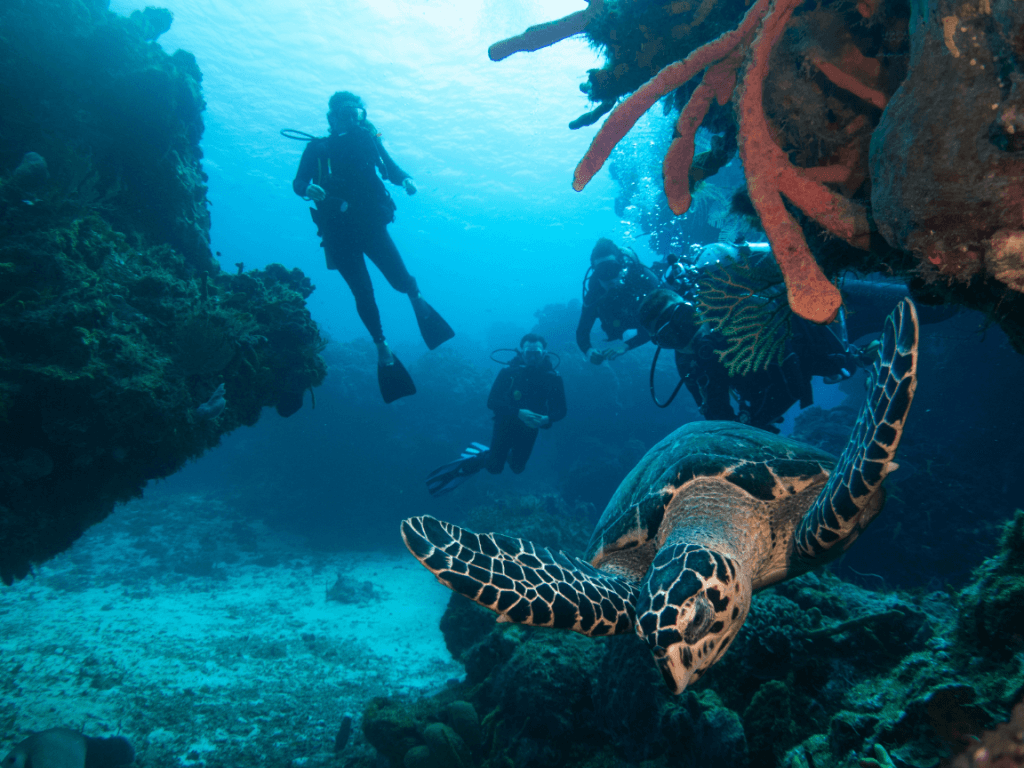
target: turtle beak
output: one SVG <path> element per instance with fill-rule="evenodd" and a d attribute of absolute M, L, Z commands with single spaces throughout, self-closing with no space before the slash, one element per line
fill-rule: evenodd
<path fill-rule="evenodd" d="M 684 691 L 694 677 L 694 670 L 685 666 L 682 661 L 683 649 L 683 644 L 677 644 L 668 649 L 664 658 L 658 660 L 658 665 L 666 684 L 674 695 L 679 695 Z"/>

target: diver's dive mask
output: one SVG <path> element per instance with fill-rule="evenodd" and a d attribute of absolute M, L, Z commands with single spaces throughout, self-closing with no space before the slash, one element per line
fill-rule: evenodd
<path fill-rule="evenodd" d="M 354 104 L 344 104 L 330 110 L 327 115 L 328 121 L 332 128 L 347 125 L 352 125 L 364 122 L 367 115 L 365 109 Z"/>
<path fill-rule="evenodd" d="M 620 277 L 625 268 L 621 263 L 613 258 L 609 258 L 596 262 L 592 268 L 593 272 L 593 276 L 603 284 L 611 283 Z"/>
<path fill-rule="evenodd" d="M 535 366 L 539 365 L 546 355 L 546 351 L 539 349 L 524 349 L 521 354 L 527 366 Z"/>

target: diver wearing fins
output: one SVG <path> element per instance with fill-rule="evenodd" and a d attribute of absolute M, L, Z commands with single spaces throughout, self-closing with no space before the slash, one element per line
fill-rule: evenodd
<path fill-rule="evenodd" d="M 659 281 L 653 272 L 642 264 L 632 250 L 618 247 L 608 238 L 600 238 L 593 248 L 590 259 L 591 265 L 584 280 L 583 305 L 576 333 L 577 344 L 587 359 L 598 366 L 606 360 L 611 360 L 650 340 L 650 336 L 639 321 L 638 306 L 643 297 L 658 287 Z M 601 321 L 601 326 L 610 344 L 601 350 L 591 346 L 591 331 L 596 320 Z M 623 340 L 624 332 L 636 328 L 637 334 L 627 340 Z"/>
<path fill-rule="evenodd" d="M 311 213 L 322 241 L 328 268 L 338 270 L 353 292 L 359 317 L 372 336 L 378 352 L 378 378 L 382 396 L 387 403 L 416 392 L 411 378 L 385 340 L 364 255 L 370 258 L 394 289 L 409 296 L 423 338 L 429 349 L 433 349 L 454 336 L 452 329 L 420 295 L 415 278 L 408 271 L 386 227 L 393 221 L 396 206 L 378 174 L 395 185 L 401 185 L 409 196 L 415 194 L 416 188 L 410 176 L 397 165 L 383 146 L 381 136 L 366 118 L 366 109 L 360 97 L 347 91 L 338 91 L 330 99 L 328 117 L 330 136 L 309 140 L 292 186 L 296 194 L 315 203 Z"/>
<path fill-rule="evenodd" d="M 427 479 L 428 492 L 434 497 L 451 491 L 468 477 L 484 469 L 493 474 L 500 474 L 507 463 L 514 474 L 523 473 L 540 429 L 547 429 L 567 415 L 563 382 L 546 350 L 547 344 L 543 337 L 532 333 L 524 336 L 514 357 L 498 375 L 489 394 L 487 405 L 494 413 L 494 424 L 490 448 L 479 443 L 472 443 L 458 459 L 431 472 Z"/>

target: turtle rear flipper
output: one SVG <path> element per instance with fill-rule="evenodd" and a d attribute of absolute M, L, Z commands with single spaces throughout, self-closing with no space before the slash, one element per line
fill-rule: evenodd
<path fill-rule="evenodd" d="M 884 500 L 881 482 L 897 465 L 893 462 L 916 387 L 918 347 L 918 322 L 916 310 L 911 301 L 903 299 L 887 318 L 884 326 L 879 357 L 869 372 L 871 388 L 846 447 L 822 491 L 799 523 L 795 538 L 796 554 L 811 568 L 833 559 L 846 550 L 879 511 Z"/>
<path fill-rule="evenodd" d="M 405 519 L 400 526 L 403 540 L 410 551 L 442 584 L 500 615 L 498 621 L 568 629 L 590 636 L 620 634 L 633 631 L 637 585 L 629 580 L 599 570 L 585 562 L 531 543 L 499 534 L 478 534 L 428 516 Z"/>

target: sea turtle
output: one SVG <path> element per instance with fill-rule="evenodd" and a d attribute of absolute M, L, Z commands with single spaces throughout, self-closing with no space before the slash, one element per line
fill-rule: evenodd
<path fill-rule="evenodd" d="M 880 483 L 897 466 L 893 461 L 916 385 L 918 322 L 913 303 L 904 299 L 885 321 L 879 357 L 869 372 L 869 392 L 847 445 L 839 459 L 814 447 L 735 422 L 700 422 L 684 425 L 652 448 L 623 481 L 599 520 L 583 560 L 496 533 L 477 534 L 431 517 L 408 518 L 400 527 L 406 546 L 443 584 L 499 614 L 499 621 L 570 629 L 592 637 L 635 631 L 647 642 L 668 686 L 677 694 L 720 659 L 745 621 L 753 592 L 808 571 L 840 556 L 880 511 L 885 495 Z"/>

